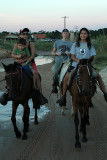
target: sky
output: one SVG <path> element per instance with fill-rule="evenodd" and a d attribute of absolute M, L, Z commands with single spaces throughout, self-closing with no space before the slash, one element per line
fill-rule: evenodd
<path fill-rule="evenodd" d="M 67 29 L 75 31 L 76 29 L 80 30 L 83 26 L 89 29 L 96 30 L 103 28 L 107 28 L 107 0 L 2 0 L 0 3 L 0 32 L 4 31 L 15 32 L 19 32 L 20 29 L 25 27 L 29 28 L 32 32 L 37 32 L 42 30 L 47 31 L 53 31 L 57 30 L 61 32 L 64 27 L 64 18 L 66 15 L 66 27 Z"/>

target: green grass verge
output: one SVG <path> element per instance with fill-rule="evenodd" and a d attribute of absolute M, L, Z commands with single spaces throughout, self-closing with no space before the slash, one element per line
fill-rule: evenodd
<path fill-rule="evenodd" d="M 53 42 L 48 42 L 36 41 L 38 42 L 34 42 L 35 48 L 36 50 L 43 51 L 51 51 L 53 48 Z"/>
<path fill-rule="evenodd" d="M 98 54 L 100 55 L 95 56 L 93 63 L 93 65 L 98 71 L 106 67 L 107 67 L 107 54 L 101 54 L 103 55 Z"/>

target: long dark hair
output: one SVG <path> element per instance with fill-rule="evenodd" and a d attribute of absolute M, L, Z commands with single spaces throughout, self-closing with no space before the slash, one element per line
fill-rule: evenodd
<path fill-rule="evenodd" d="M 78 37 L 76 42 L 76 46 L 79 47 L 80 47 L 80 43 L 81 39 L 80 40 L 80 35 L 83 30 L 87 32 L 88 34 L 88 36 L 86 40 L 88 48 L 90 49 L 92 44 L 91 43 L 90 36 L 89 32 L 87 28 L 81 28 L 81 30 L 79 32 Z"/>

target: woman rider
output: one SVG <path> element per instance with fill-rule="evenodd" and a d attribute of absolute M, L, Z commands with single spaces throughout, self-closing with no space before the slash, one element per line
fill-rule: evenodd
<path fill-rule="evenodd" d="M 87 28 L 82 28 L 80 31 L 76 42 L 74 43 L 73 44 L 70 51 L 71 55 L 71 58 L 73 62 L 72 61 L 72 65 L 69 71 L 65 76 L 63 83 L 63 94 L 62 92 L 63 96 L 56 102 L 60 104 L 59 105 L 65 106 L 66 104 L 66 98 L 67 86 L 69 78 L 69 72 L 71 72 L 71 78 L 75 73 L 76 67 L 79 62 L 80 59 L 91 59 L 89 60 L 93 61 L 94 57 L 96 54 L 95 48 L 93 46 L 91 42 L 89 32 Z M 104 97 L 107 103 L 107 91 L 104 84 L 102 79 L 99 73 L 93 68 L 93 76 L 98 82 L 101 90 L 104 94 Z"/>

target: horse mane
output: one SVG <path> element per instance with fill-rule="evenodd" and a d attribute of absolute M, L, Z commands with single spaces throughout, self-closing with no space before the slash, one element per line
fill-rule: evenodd
<path fill-rule="evenodd" d="M 80 60 L 78 65 L 86 65 L 92 62 L 88 59 L 82 59 Z"/>

